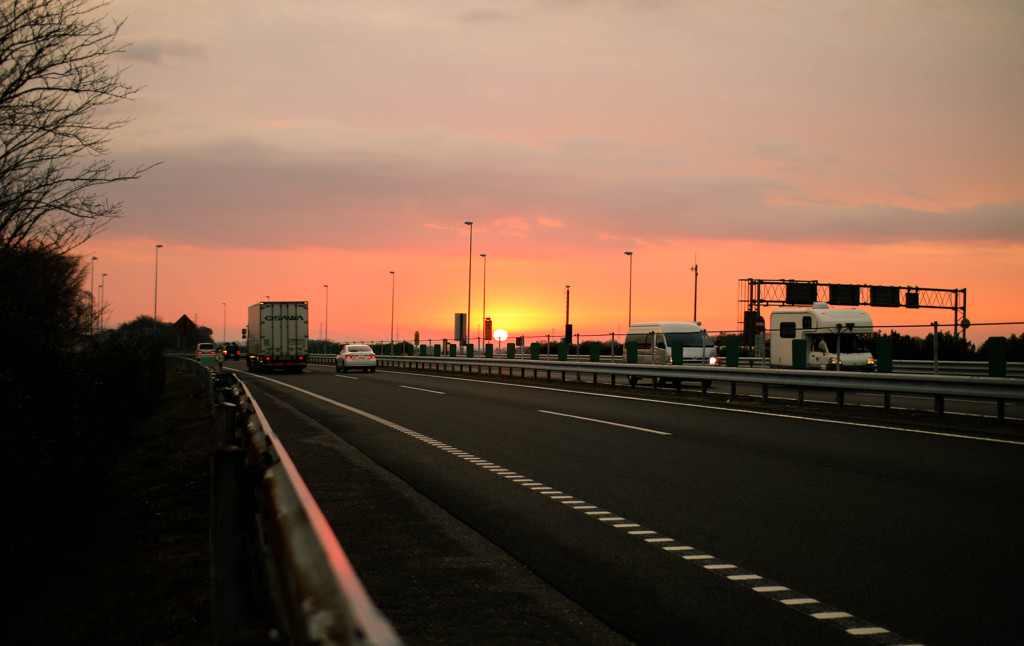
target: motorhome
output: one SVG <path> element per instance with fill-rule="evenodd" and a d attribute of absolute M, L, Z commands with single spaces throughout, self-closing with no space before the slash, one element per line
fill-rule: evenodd
<path fill-rule="evenodd" d="M 870 315 L 862 309 L 831 309 L 827 303 L 817 302 L 811 308 L 803 307 L 779 308 L 773 311 L 770 318 L 770 349 L 771 365 L 775 367 L 805 367 L 809 369 L 870 371 L 875 369 L 875 359 L 865 344 L 863 336 L 873 332 L 873 324 Z M 794 355 L 794 347 L 802 354 Z"/>
<path fill-rule="evenodd" d="M 713 342 L 699 322 L 642 322 L 629 325 L 625 341 L 624 352 L 628 361 L 631 341 L 636 343 L 637 363 L 666 364 L 673 364 L 673 344 L 681 348 L 681 359 L 684 364 L 715 364 L 717 360 L 717 353 Z"/>

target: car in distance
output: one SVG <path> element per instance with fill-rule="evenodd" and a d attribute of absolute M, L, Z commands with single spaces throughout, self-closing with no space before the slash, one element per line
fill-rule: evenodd
<path fill-rule="evenodd" d="M 349 369 L 361 369 L 365 372 L 375 372 L 377 363 L 376 355 L 370 346 L 363 344 L 346 344 L 341 347 L 340 351 L 335 360 L 336 368 L 336 372 L 348 372 Z"/>
<path fill-rule="evenodd" d="M 235 343 L 226 343 L 223 348 L 223 352 L 225 359 L 236 360 L 240 360 L 240 351 L 239 346 Z"/>
<path fill-rule="evenodd" d="M 196 347 L 196 359 L 200 360 L 206 355 L 215 355 L 216 351 L 215 347 L 213 343 L 199 343 Z"/>

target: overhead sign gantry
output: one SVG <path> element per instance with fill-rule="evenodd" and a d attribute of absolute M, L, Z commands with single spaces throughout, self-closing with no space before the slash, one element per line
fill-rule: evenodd
<path fill-rule="evenodd" d="M 966 330 L 970 323 L 966 317 L 966 288 L 956 289 L 925 288 L 916 286 L 896 286 L 832 283 L 786 279 L 762 279 L 748 278 L 739 280 L 739 297 L 740 320 L 745 340 L 753 338 L 762 306 L 809 306 L 816 302 L 823 302 L 837 306 L 903 307 L 910 309 L 948 309 L 954 312 L 954 335 L 966 337 Z"/>

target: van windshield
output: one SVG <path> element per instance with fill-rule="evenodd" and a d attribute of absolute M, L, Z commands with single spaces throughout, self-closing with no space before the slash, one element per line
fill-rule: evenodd
<path fill-rule="evenodd" d="M 666 340 L 670 347 L 674 344 L 678 343 L 685 347 L 713 347 L 713 343 L 709 335 L 704 331 L 692 332 L 665 333 Z"/>

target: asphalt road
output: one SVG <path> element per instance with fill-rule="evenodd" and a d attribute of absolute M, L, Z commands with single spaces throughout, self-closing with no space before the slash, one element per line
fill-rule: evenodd
<path fill-rule="evenodd" d="M 776 644 L 881 643 L 981 644 L 1016 642 L 1024 632 L 1024 593 L 1017 580 L 1024 569 L 1024 442 L 1005 437 L 982 439 L 860 423 L 841 423 L 561 386 L 379 370 L 372 374 L 336 375 L 332 367 L 312 366 L 303 375 L 243 376 L 303 474 L 376 602 L 408 643 L 615 643 Z"/>

